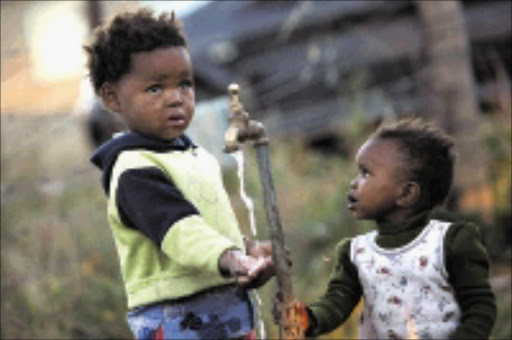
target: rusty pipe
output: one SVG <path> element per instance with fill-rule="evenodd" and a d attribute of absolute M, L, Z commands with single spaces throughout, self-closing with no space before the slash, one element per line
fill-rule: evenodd
<path fill-rule="evenodd" d="M 259 122 L 249 119 L 249 115 L 244 109 L 239 97 L 240 89 L 237 84 L 232 84 L 227 88 L 231 99 L 230 106 L 231 112 L 229 120 L 230 124 L 225 134 L 225 141 L 224 152 L 229 153 L 239 150 L 240 143 L 250 140 L 255 145 L 258 166 L 264 199 L 264 203 L 272 247 L 272 258 L 276 268 L 276 277 L 279 289 L 279 294 L 282 298 L 279 308 L 281 312 L 279 335 L 280 339 L 304 339 L 304 326 L 302 322 L 303 316 L 299 311 L 298 304 L 293 295 L 290 268 L 288 263 L 283 235 L 272 176 L 268 147 L 269 140 L 263 125 Z"/>

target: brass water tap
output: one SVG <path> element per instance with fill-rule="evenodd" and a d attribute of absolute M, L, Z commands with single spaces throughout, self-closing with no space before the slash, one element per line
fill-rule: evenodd
<path fill-rule="evenodd" d="M 251 140 L 256 144 L 265 144 L 269 142 L 264 127 L 259 121 L 249 120 L 249 115 L 244 109 L 239 97 L 240 89 L 238 84 L 230 84 L 228 90 L 230 97 L 230 107 L 231 113 L 229 119 L 230 124 L 225 134 L 225 142 L 224 153 L 231 153 L 239 150 L 239 144 L 244 142 L 247 140 Z"/>

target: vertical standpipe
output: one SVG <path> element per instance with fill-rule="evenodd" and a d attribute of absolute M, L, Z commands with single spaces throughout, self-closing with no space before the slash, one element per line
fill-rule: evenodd
<path fill-rule="evenodd" d="M 244 110 L 239 97 L 240 90 L 238 84 L 232 84 L 227 88 L 231 98 L 231 106 L 230 125 L 225 135 L 225 152 L 233 152 L 239 149 L 239 144 L 251 139 L 256 150 L 257 160 L 264 199 L 264 204 L 269 228 L 272 247 L 272 257 L 276 270 L 276 277 L 278 285 L 279 294 L 282 299 L 279 308 L 281 315 L 279 334 L 279 339 L 304 339 L 304 311 L 295 299 L 293 295 L 290 271 L 285 248 L 284 237 L 281 226 L 276 197 L 271 171 L 268 147 L 269 141 L 262 123 L 248 119 L 248 113 Z"/>

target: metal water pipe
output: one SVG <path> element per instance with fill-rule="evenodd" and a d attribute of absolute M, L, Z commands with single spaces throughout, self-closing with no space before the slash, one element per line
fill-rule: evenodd
<path fill-rule="evenodd" d="M 239 150 L 241 142 L 251 141 L 255 147 L 260 178 L 264 199 L 264 203 L 272 247 L 272 258 L 275 265 L 279 294 L 281 298 L 279 309 L 281 316 L 279 328 L 279 339 L 304 339 L 303 317 L 298 308 L 298 303 L 295 299 L 293 294 L 290 270 L 290 265 L 287 259 L 284 237 L 281 225 L 272 175 L 268 148 L 269 140 L 262 122 L 250 120 L 248 114 L 244 109 L 240 99 L 240 87 L 236 84 L 230 84 L 228 90 L 230 97 L 230 107 L 231 113 L 229 119 L 230 124 L 225 134 L 225 143 L 224 152 L 231 153 Z"/>

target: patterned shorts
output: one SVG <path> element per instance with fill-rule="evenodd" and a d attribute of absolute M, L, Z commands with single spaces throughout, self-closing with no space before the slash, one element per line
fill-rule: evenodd
<path fill-rule="evenodd" d="M 255 339 L 252 302 L 246 290 L 237 286 L 230 285 L 212 289 L 179 301 L 169 301 L 135 308 L 127 313 L 127 321 L 136 339 L 236 339 Z"/>

